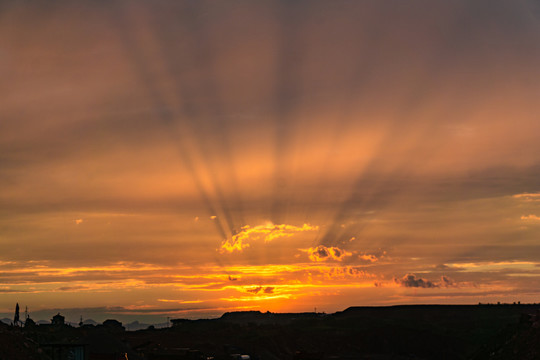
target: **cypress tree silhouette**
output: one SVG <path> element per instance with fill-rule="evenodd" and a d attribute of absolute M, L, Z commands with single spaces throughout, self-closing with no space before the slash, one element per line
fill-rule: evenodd
<path fill-rule="evenodd" d="M 19 315 L 19 305 L 17 302 L 16 305 L 14 319 L 14 325 L 16 326 L 18 325 L 20 320 Z"/>

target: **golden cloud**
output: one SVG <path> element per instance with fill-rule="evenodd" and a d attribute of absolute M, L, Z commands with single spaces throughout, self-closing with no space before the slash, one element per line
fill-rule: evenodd
<path fill-rule="evenodd" d="M 366 272 L 357 267 L 345 266 L 347 267 L 334 267 L 325 269 L 322 273 L 328 279 L 345 279 L 350 280 L 354 278 L 362 279 L 366 278 L 370 278 L 374 277 L 374 275 Z"/>
<path fill-rule="evenodd" d="M 250 247 L 250 242 L 256 240 L 262 240 L 266 243 L 282 237 L 290 237 L 298 233 L 313 231 L 317 231 L 320 227 L 306 224 L 300 227 L 286 224 L 275 225 L 271 223 L 252 227 L 248 225 L 242 227 L 240 231 L 229 239 L 223 241 L 219 250 L 222 253 L 231 253 L 235 251 L 242 252 L 244 248 Z"/>
<path fill-rule="evenodd" d="M 532 214 L 531 214 L 527 216 L 521 216 L 521 220 L 538 221 L 540 221 L 540 217 Z"/>

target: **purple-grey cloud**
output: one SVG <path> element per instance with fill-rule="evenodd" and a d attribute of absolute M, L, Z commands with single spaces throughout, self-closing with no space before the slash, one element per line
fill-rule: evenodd
<path fill-rule="evenodd" d="M 443 275 L 438 282 L 433 281 L 419 277 L 414 274 L 409 273 L 400 279 L 394 277 L 394 281 L 398 284 L 404 287 L 419 288 L 431 288 L 452 287 L 456 287 L 457 285 L 456 281 L 448 277 Z"/>
<path fill-rule="evenodd" d="M 417 278 L 415 274 L 408 274 L 403 277 L 404 278 L 399 279 L 395 278 L 395 282 L 405 287 L 424 288 L 434 288 L 439 287 L 439 285 L 433 282 L 426 279 L 421 278 Z"/>

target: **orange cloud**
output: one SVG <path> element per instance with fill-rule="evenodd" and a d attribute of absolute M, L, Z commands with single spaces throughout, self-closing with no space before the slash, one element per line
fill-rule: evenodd
<path fill-rule="evenodd" d="M 375 255 L 371 254 L 359 254 L 358 257 L 359 259 L 364 260 L 371 262 L 375 262 L 379 260 L 378 259 Z"/>
<path fill-rule="evenodd" d="M 540 193 L 522 193 L 520 194 L 516 194 L 512 196 L 515 198 L 517 198 L 526 201 L 540 201 Z"/>
<path fill-rule="evenodd" d="M 366 272 L 357 267 L 345 266 L 347 267 L 330 267 L 325 269 L 321 269 L 321 271 L 326 278 L 331 279 L 344 279 L 361 278 L 365 278 L 374 277 L 374 275 Z"/>
<path fill-rule="evenodd" d="M 306 224 L 300 227 L 286 224 L 275 225 L 271 223 L 252 227 L 248 225 L 242 227 L 240 231 L 229 239 L 225 240 L 221 245 L 220 250 L 221 253 L 231 253 L 235 251 L 241 252 L 245 248 L 249 247 L 251 241 L 262 239 L 265 242 L 269 242 L 282 237 L 290 237 L 298 233 L 313 231 L 317 231 L 320 227 Z"/>
<path fill-rule="evenodd" d="M 311 248 L 305 249 L 299 249 L 299 250 L 307 253 L 310 260 L 316 262 L 320 262 L 329 260 L 342 261 L 345 257 L 353 255 L 351 253 L 341 249 L 337 247 L 327 247 L 323 245 L 319 245 L 319 246 Z"/>
<path fill-rule="evenodd" d="M 185 300 L 167 299 L 159 299 L 156 301 L 162 302 L 169 303 L 188 304 L 192 304 L 201 303 L 204 301 L 200 300 Z"/>
<path fill-rule="evenodd" d="M 538 221 L 540 221 L 540 217 L 532 214 L 531 214 L 527 216 L 521 216 L 521 220 Z"/>

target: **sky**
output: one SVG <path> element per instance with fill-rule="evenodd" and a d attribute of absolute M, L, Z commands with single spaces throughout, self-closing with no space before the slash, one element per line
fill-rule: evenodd
<path fill-rule="evenodd" d="M 499 1 L 247 1 L 3 1 L 0 6 L 0 315 L 12 317 L 16 301 L 36 319 L 48 319 L 59 311 L 72 321 L 82 318 L 162 322 L 172 318 L 212 318 L 228 311 L 251 310 L 278 312 L 336 312 L 351 306 L 432 303 L 540 302 L 540 5 L 535 0 Z"/>

